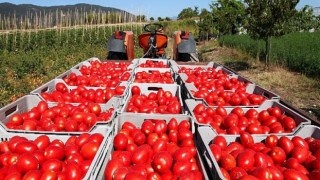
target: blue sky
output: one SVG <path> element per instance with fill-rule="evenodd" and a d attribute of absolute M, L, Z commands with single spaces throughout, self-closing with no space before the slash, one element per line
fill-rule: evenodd
<path fill-rule="evenodd" d="M 150 17 L 155 17 L 153 18 L 161 17 L 165 18 L 166 17 L 173 17 L 178 15 L 181 10 L 185 8 L 190 7 L 194 8 L 196 5 L 200 9 L 204 8 L 209 9 L 209 4 L 213 0 L 85 0 L 81 1 L 69 0 L 49 0 L 51 1 L 43 0 L 21 0 L 1 1 L 0 2 L 8 2 L 16 4 L 31 4 L 44 6 L 61 5 L 73 4 L 82 3 L 94 4 L 108 7 L 112 7 L 122 9 L 130 12 L 136 14 L 144 14 Z M 320 0 L 300 0 L 300 1 L 297 7 L 299 9 L 305 5 L 309 5 L 313 7 L 320 7 Z"/>

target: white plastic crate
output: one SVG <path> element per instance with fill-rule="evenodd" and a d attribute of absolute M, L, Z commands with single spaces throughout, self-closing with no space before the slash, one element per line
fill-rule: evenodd
<path fill-rule="evenodd" d="M 114 133 L 115 136 L 121 129 L 122 125 L 126 122 L 130 122 L 134 124 L 137 128 L 141 128 L 142 124 L 145 120 L 152 119 L 163 120 L 169 123 L 169 122 L 171 118 L 175 118 L 179 124 L 182 120 L 188 120 L 191 124 L 191 129 L 193 134 L 195 133 L 194 128 L 193 121 L 192 117 L 185 115 L 164 115 L 150 114 L 142 116 L 138 114 L 124 113 L 118 116 L 115 121 L 113 133 L 114 131 L 115 135 Z M 208 179 L 207 170 L 206 172 L 205 167 L 199 151 L 197 147 L 197 153 L 196 160 L 204 179 Z M 113 146 L 113 139 L 111 145 L 111 146 L 108 150 L 106 158 L 102 166 L 103 171 L 107 165 L 107 164 L 111 158 L 112 152 L 114 151 Z M 98 179 L 105 179 L 104 173 L 102 172 L 98 175 Z M 194 137 L 195 139 L 195 134 Z"/>
<path fill-rule="evenodd" d="M 147 62 L 147 60 L 149 60 L 153 62 L 163 62 L 163 64 L 168 65 L 168 69 L 170 67 L 169 60 L 165 59 L 148 58 L 140 58 L 138 62 L 136 67 L 138 68 L 142 68 L 144 67 L 140 67 L 140 65 Z"/>
<path fill-rule="evenodd" d="M 26 95 L 0 109 L 0 125 L 3 126 L 4 130 L 7 132 L 15 132 L 22 133 L 29 132 L 33 133 L 52 134 L 67 134 L 65 133 L 72 134 L 78 134 L 81 132 L 60 132 L 40 131 L 33 131 L 19 130 L 11 129 L 7 128 L 5 124 L 9 122 L 11 117 L 15 114 L 22 114 L 22 113 L 30 111 L 32 108 L 37 107 L 38 103 L 42 100 L 37 96 L 35 95 Z M 114 109 L 114 111 L 110 117 L 110 121 L 106 122 L 97 122 L 97 124 L 106 125 L 110 126 L 116 115 L 116 109 Z M 101 105 L 100 103 L 101 108 L 101 112 L 106 111 L 113 107 L 113 103 L 108 103 L 110 104 Z M 48 107 L 52 107 L 57 106 L 57 103 L 48 103 Z M 93 132 L 93 131 L 96 127 L 95 128 L 95 124 L 89 131 L 89 132 Z M 74 103 L 72 105 L 76 106 L 80 104 Z"/>
<path fill-rule="evenodd" d="M 212 140 L 217 136 L 218 136 L 211 127 L 206 126 L 198 127 L 198 131 L 196 131 L 197 140 L 199 148 L 199 150 L 203 158 L 206 169 L 207 167 L 208 173 L 208 177 L 211 179 L 225 179 L 220 170 L 218 163 L 215 159 L 210 149 L 209 145 L 210 145 Z M 285 135 L 278 135 L 278 137 L 285 136 L 291 139 L 295 136 L 299 136 L 303 138 L 311 137 L 316 138 L 320 138 L 320 128 L 316 126 L 310 125 L 305 125 L 300 129 L 293 135 L 289 136 Z M 238 141 L 239 143 L 240 136 L 238 135 L 232 135 L 226 136 L 224 135 L 228 144 L 232 142 Z M 253 138 L 255 143 L 259 142 L 263 142 L 266 139 L 267 135 L 254 135 Z"/>
<path fill-rule="evenodd" d="M 79 63 L 71 68 L 72 69 L 78 69 L 83 65 L 92 65 L 89 63 L 93 61 L 97 61 L 101 62 L 97 57 L 94 57 L 90 58 L 86 60 Z"/>
<path fill-rule="evenodd" d="M 141 94 L 143 94 L 147 95 L 152 92 L 158 93 L 156 92 L 160 89 L 162 89 L 165 91 L 169 91 L 173 94 L 171 95 L 178 97 L 181 107 L 181 114 L 185 114 L 185 113 L 182 102 L 183 102 L 183 99 L 181 97 L 181 90 L 179 85 L 173 84 L 167 84 L 149 83 L 132 83 L 129 87 L 129 89 L 127 97 L 125 100 L 124 106 L 122 108 L 120 112 L 121 113 L 126 112 L 127 106 L 128 108 L 129 100 L 130 100 L 132 96 L 131 87 L 133 86 L 137 86 L 140 88 Z M 146 114 L 144 113 L 138 113 L 141 114 Z"/>
<path fill-rule="evenodd" d="M 282 133 L 288 135 L 292 135 L 304 125 L 308 125 L 311 124 L 311 121 L 305 117 L 291 109 L 287 107 L 275 100 L 267 100 L 257 108 L 253 107 L 250 107 L 242 108 L 244 112 L 246 112 L 250 109 L 254 109 L 258 111 L 256 112 L 262 112 L 260 111 L 266 110 L 271 107 L 279 107 L 282 113 L 294 119 L 297 125 L 297 128 L 291 133 Z M 197 101 L 188 99 L 190 100 L 185 100 L 186 104 L 186 109 L 192 117 L 196 117 L 193 111 L 197 104 L 201 104 L 202 102 Z M 208 126 L 208 124 L 199 123 L 196 118 L 195 119 L 196 127 L 199 126 Z M 225 108 L 228 114 L 235 108 Z"/>
<path fill-rule="evenodd" d="M 99 173 L 101 173 L 102 169 L 103 163 L 102 159 L 105 159 L 107 155 L 107 150 L 111 148 L 110 147 L 112 142 L 112 137 L 111 128 L 104 125 L 100 125 L 95 127 L 95 129 L 89 134 L 97 133 L 101 133 L 104 137 L 104 138 L 95 156 L 92 161 L 87 173 L 83 179 L 86 180 L 93 179 L 97 179 Z M 33 140 L 37 138 L 39 136 L 44 134 L 40 133 L 36 133 L 18 132 L 6 132 L 0 125 L 0 140 L 3 141 L 9 140 L 11 138 L 15 136 L 21 136 L 26 138 L 29 140 Z M 72 134 L 66 133 L 64 134 L 47 134 L 47 135 L 51 141 L 55 140 L 56 139 L 63 141 L 65 143 L 71 135 L 75 135 L 79 136 L 83 133 Z"/>
<path fill-rule="evenodd" d="M 132 77 L 132 82 L 136 81 L 135 80 L 135 77 L 138 72 L 146 72 L 150 74 L 151 73 L 154 71 L 159 71 L 161 73 L 170 72 L 172 76 L 172 81 L 173 79 L 174 83 L 176 83 L 175 80 L 175 74 L 171 68 L 135 68 L 132 75 L 133 79 Z"/>
<path fill-rule="evenodd" d="M 248 84 L 246 88 L 246 92 L 250 94 L 252 94 L 261 95 L 269 100 L 279 100 L 280 98 L 280 96 L 274 93 L 255 84 Z M 182 86 L 184 88 L 182 92 L 188 99 L 194 99 L 198 101 L 202 101 L 205 105 L 209 106 L 205 99 L 201 98 L 194 97 L 192 93 L 192 92 L 196 92 L 199 90 L 191 83 L 187 83 Z M 251 105 L 251 106 L 248 107 L 259 107 L 261 105 Z M 229 108 L 235 107 L 233 106 L 223 106 Z M 233 90 L 227 90 L 225 91 L 236 92 Z M 240 104 L 240 107 L 247 107 L 249 106 L 241 106 Z"/>

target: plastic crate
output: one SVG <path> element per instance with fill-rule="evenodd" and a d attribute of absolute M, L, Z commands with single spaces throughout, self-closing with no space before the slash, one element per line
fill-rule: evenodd
<path fill-rule="evenodd" d="M 58 83 L 62 83 L 66 85 L 69 91 L 70 91 L 77 88 L 77 86 L 69 86 L 61 79 L 54 79 L 50 81 L 39 87 L 31 92 L 30 94 L 39 96 L 41 100 L 45 100 L 41 95 L 41 93 L 45 92 L 50 93 L 56 89 L 56 84 Z M 120 86 L 125 86 L 126 88 L 123 94 L 124 95 L 122 95 L 113 96 L 117 98 L 113 99 L 115 98 L 110 99 L 106 104 L 111 103 L 113 104 L 115 108 L 119 108 L 119 106 L 123 105 L 127 96 L 130 82 L 119 82 L 121 83 L 117 85 Z M 105 89 L 105 87 L 86 87 L 87 89 L 91 89 L 95 90 L 100 89 Z M 111 100 L 113 101 L 110 101 Z"/>
<path fill-rule="evenodd" d="M 81 76 L 83 74 L 77 69 L 71 69 L 57 76 L 55 79 L 62 79 L 66 77 L 70 77 L 68 76 L 72 73 L 74 73 L 78 76 Z"/>
<path fill-rule="evenodd" d="M 208 173 L 209 179 L 225 179 L 220 170 L 218 163 L 215 159 L 210 149 L 209 145 L 210 145 L 212 140 L 217 136 L 218 136 L 211 127 L 205 126 L 201 126 L 203 127 L 199 127 L 198 131 L 196 131 L 197 141 L 199 146 L 199 150 Z M 281 136 L 285 136 L 291 139 L 295 136 L 299 136 L 303 138 L 311 137 L 316 138 L 320 138 L 320 128 L 316 126 L 311 125 L 307 125 L 302 128 L 298 130 L 295 134 L 290 136 L 282 135 L 278 135 L 279 137 Z M 240 136 L 235 135 L 232 135 L 228 136 L 223 136 L 226 138 L 227 144 L 231 143 L 232 142 L 239 141 L 240 137 Z M 264 135 L 260 135 L 262 136 L 253 136 L 254 140 L 255 143 L 259 142 L 263 142 L 266 138 L 268 136 Z"/>
<path fill-rule="evenodd" d="M 163 64 L 168 65 L 168 69 L 170 67 L 169 60 L 165 59 L 161 59 L 149 58 L 140 58 L 138 62 L 136 67 L 138 68 L 142 68 L 144 67 L 140 67 L 140 65 L 147 62 L 147 60 L 149 60 L 153 62 L 163 62 Z"/>
<path fill-rule="evenodd" d="M 5 124 L 9 122 L 11 117 L 15 114 L 22 114 L 22 113 L 30 111 L 32 108 L 36 107 L 41 100 L 38 96 L 34 95 L 26 95 L 0 109 L 0 125 L 3 126 L 4 130 L 7 132 L 17 132 L 22 133 L 29 132 L 33 133 L 52 134 L 67 134 L 65 133 L 72 134 L 79 134 L 79 132 L 60 132 L 40 131 L 33 131 L 19 130 L 11 129 L 7 128 Z M 116 108 L 110 117 L 110 121 L 106 122 L 99 122 L 90 129 L 89 132 L 93 132 L 93 130 L 97 127 L 95 127 L 97 124 L 106 125 L 110 126 L 116 115 Z M 110 104 L 101 105 L 100 103 L 101 108 L 101 112 L 106 111 L 113 107 L 113 103 L 108 103 Z M 57 106 L 57 103 L 48 103 L 48 107 L 52 107 Z M 77 106 L 79 104 L 73 103 L 74 106 Z"/>
<path fill-rule="evenodd" d="M 252 94 L 261 95 L 269 100 L 279 100 L 280 98 L 280 96 L 255 84 L 248 84 L 246 88 L 246 92 L 250 94 Z M 187 99 L 194 99 L 198 101 L 202 101 L 205 105 L 210 106 L 206 101 L 206 100 L 202 98 L 198 98 L 193 96 L 192 91 L 195 92 L 199 91 L 198 90 L 192 83 L 188 83 L 181 86 L 185 88 L 182 92 Z M 251 106 L 248 107 L 259 107 L 261 105 L 251 105 Z M 235 107 L 233 106 L 225 106 L 223 107 L 230 108 Z M 236 91 L 226 90 L 227 91 L 235 92 Z M 240 107 L 247 107 L 249 106 L 241 106 L 240 104 Z"/>
<path fill-rule="evenodd" d="M 104 138 L 95 156 L 92 161 L 87 173 L 83 179 L 86 180 L 93 179 L 97 179 L 99 173 L 101 173 L 102 169 L 103 161 L 101 161 L 101 159 L 105 159 L 107 155 L 107 150 L 110 149 L 111 144 L 112 140 L 111 128 L 106 126 L 100 125 L 95 127 L 95 129 L 89 134 L 97 133 L 101 133 L 104 137 Z M 21 136 L 26 138 L 29 140 L 33 140 L 37 138 L 39 136 L 44 134 L 40 133 L 36 133 L 18 132 L 6 132 L 0 125 L 0 140 L 3 141 L 9 140 L 11 138 L 15 136 Z M 67 141 L 71 134 L 67 133 L 63 134 L 51 134 L 47 135 L 51 141 L 52 141 L 56 139 L 63 141 L 64 143 Z M 81 133 L 73 134 L 72 135 L 82 135 L 82 131 Z"/>
<path fill-rule="evenodd" d="M 143 72 L 152 73 L 154 71 L 159 71 L 161 73 L 170 72 L 172 75 L 172 79 L 174 82 L 175 84 L 175 74 L 171 68 L 135 68 L 135 71 L 134 69 L 132 77 L 132 82 L 136 81 L 135 80 L 135 77 L 138 72 Z"/>
<path fill-rule="evenodd" d="M 94 57 L 90 58 L 86 60 L 79 63 L 71 68 L 72 69 L 79 69 L 79 67 L 81 67 L 83 65 L 90 65 L 90 62 L 94 61 L 98 61 L 101 62 L 97 57 Z"/>
<path fill-rule="evenodd" d="M 194 130 L 193 122 L 192 117 L 185 115 L 162 115 L 150 114 L 143 116 L 136 114 L 133 115 L 129 113 L 123 113 L 116 118 L 115 125 L 114 123 L 115 128 L 114 130 L 115 134 L 118 133 L 122 126 L 125 122 L 130 122 L 134 124 L 137 128 L 141 128 L 142 123 L 146 120 L 149 119 L 165 120 L 168 123 L 171 118 L 175 118 L 179 124 L 182 120 L 187 120 L 192 124 L 191 128 L 193 133 L 195 133 Z M 203 175 L 203 179 L 209 179 L 203 162 L 200 156 L 201 156 L 197 147 L 197 153 L 196 160 Z M 106 158 L 102 166 L 103 171 L 107 165 L 108 161 L 111 160 L 111 155 L 114 150 L 113 147 L 113 143 L 111 143 L 111 147 L 108 150 Z M 100 174 L 97 179 L 105 179 L 104 173 L 100 173 Z"/>
<path fill-rule="evenodd" d="M 308 125 L 312 122 L 305 117 L 289 108 L 285 106 L 277 101 L 273 100 L 266 100 L 260 107 L 256 108 L 252 107 L 242 108 L 244 112 L 247 112 L 248 110 L 253 108 L 259 112 L 266 110 L 271 107 L 279 107 L 282 113 L 294 119 L 297 125 L 297 126 L 296 130 L 291 133 L 282 133 L 288 135 L 292 135 L 299 129 L 304 125 Z M 186 102 L 186 109 L 192 117 L 195 117 L 195 113 L 194 115 L 193 111 L 197 104 L 201 104 L 202 102 L 197 101 L 193 100 L 185 100 Z M 196 118 L 195 119 L 196 127 L 201 126 L 208 126 L 207 124 L 199 123 Z M 228 114 L 235 108 L 225 108 Z"/>
<path fill-rule="evenodd" d="M 165 91 L 169 91 L 173 94 L 171 95 L 178 97 L 181 107 L 181 114 L 185 114 L 185 112 L 183 106 L 183 101 L 181 97 L 181 90 L 179 85 L 173 84 L 167 84 L 149 83 L 132 83 L 129 88 L 128 95 L 126 99 L 125 100 L 124 106 L 123 106 L 121 111 L 119 112 L 121 113 L 126 112 L 127 106 L 128 108 L 129 100 L 130 100 L 132 96 L 131 87 L 133 86 L 137 86 L 141 89 L 141 94 L 149 95 L 148 94 L 152 92 L 158 93 L 156 92 L 160 89 L 162 89 Z M 146 114 L 144 113 L 138 113 L 141 114 Z"/>

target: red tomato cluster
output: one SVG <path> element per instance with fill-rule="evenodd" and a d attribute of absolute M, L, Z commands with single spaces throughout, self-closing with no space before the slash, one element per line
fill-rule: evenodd
<path fill-rule="evenodd" d="M 159 120 L 145 120 L 140 128 L 138 128 L 133 124 L 129 122 L 125 122 L 122 126 L 122 128 L 114 138 L 113 146 L 115 151 L 112 154 L 111 160 L 109 161 L 105 170 L 105 175 L 107 180 L 116 179 L 122 179 L 126 180 L 137 179 L 141 180 L 154 179 L 179 179 L 184 180 L 189 179 L 198 180 L 202 180 L 202 175 L 196 162 L 196 148 L 193 139 L 193 135 L 190 129 L 191 125 L 188 120 L 184 120 L 179 123 L 173 117 L 167 124 L 165 121 Z"/>
<path fill-rule="evenodd" d="M 291 139 L 285 136 L 279 137 L 275 135 L 270 135 L 262 142 L 255 143 L 253 137 L 248 133 L 244 133 L 240 135 L 240 142 L 231 142 L 228 146 L 224 137 L 220 136 L 215 137 L 210 145 L 210 149 L 219 165 L 222 173 L 226 179 L 260 179 L 264 180 L 269 179 L 273 179 L 280 180 L 284 179 L 307 180 L 307 179 L 316 180 L 320 178 L 320 140 L 310 137 L 305 139 L 299 136 L 295 136 Z"/>
<path fill-rule="evenodd" d="M 277 107 L 272 107 L 267 109 L 260 112 L 253 108 L 252 108 L 245 112 L 241 107 L 236 107 L 228 114 L 225 108 L 220 106 L 215 109 L 211 107 L 206 107 L 202 104 L 198 104 L 193 111 L 198 122 L 205 124 L 210 124 L 214 128 L 217 133 L 222 134 L 239 134 L 244 132 L 248 132 L 252 134 L 258 134 L 281 133 L 289 133 L 296 129 L 297 124 L 294 119 L 286 115 Z"/>
<path fill-rule="evenodd" d="M 181 105 L 179 101 L 178 97 L 171 95 L 173 94 L 169 91 L 165 91 L 162 89 L 158 89 L 157 93 L 153 92 L 151 92 L 147 95 L 143 94 L 140 94 L 140 88 L 137 86 L 132 86 L 131 90 L 132 94 L 132 96 L 128 103 L 128 105 L 126 109 L 127 112 L 142 113 L 150 113 L 171 114 L 180 114 L 181 112 Z"/>
<path fill-rule="evenodd" d="M 92 61 L 90 62 L 91 66 L 82 65 L 79 70 L 84 75 L 92 75 L 107 76 L 111 76 L 113 71 L 119 71 L 123 73 L 124 72 L 130 70 L 130 69 L 126 68 L 131 64 L 128 62 L 112 62 L 108 61 L 104 62 L 94 61 Z"/>
<path fill-rule="evenodd" d="M 101 134 L 89 134 L 85 133 L 77 137 L 72 135 L 65 143 L 58 139 L 50 141 L 49 137 L 45 135 L 38 136 L 35 140 L 29 140 L 24 137 L 16 136 L 12 137 L 9 141 L 2 141 L 0 144 L 0 179 L 12 179 L 16 180 L 25 179 L 69 179 L 80 180 L 85 176 L 104 138 Z"/>
<path fill-rule="evenodd" d="M 79 131 L 83 132 L 87 131 L 98 121 L 109 121 L 114 109 L 110 108 L 108 111 L 102 112 L 100 104 L 90 103 L 82 103 L 77 106 L 70 104 L 64 104 L 62 103 L 55 106 L 49 108 L 47 103 L 43 101 L 40 101 L 37 106 L 33 108 L 29 111 L 19 114 L 15 114 L 11 116 L 9 122 L 5 125 L 10 129 L 26 130 L 49 131 Z"/>
<path fill-rule="evenodd" d="M 245 88 L 244 87 L 236 89 L 236 92 L 220 90 L 209 91 L 207 88 L 201 88 L 199 91 L 195 92 L 191 92 L 195 98 L 201 98 L 205 100 L 209 106 L 248 106 L 261 105 L 266 99 L 264 96 L 255 94 L 251 94 L 247 93 Z"/>
<path fill-rule="evenodd" d="M 145 71 L 135 73 L 135 78 L 134 82 L 137 83 L 156 83 L 169 84 L 173 84 L 174 82 L 171 72 L 167 71 L 168 72 L 159 73 L 161 72 L 156 70 L 149 73 Z"/>
<path fill-rule="evenodd" d="M 105 103 L 109 101 L 113 96 L 118 95 L 123 95 L 124 92 L 126 88 L 125 86 L 117 86 L 116 88 L 112 89 L 108 88 L 104 89 L 89 89 L 82 85 L 78 86 L 76 88 L 69 91 L 68 87 L 63 83 L 57 83 L 56 85 L 56 89 L 49 93 L 47 92 L 43 92 L 40 94 L 42 98 L 49 102 L 73 103 L 91 102 L 100 103 Z"/>
<path fill-rule="evenodd" d="M 146 60 L 146 61 L 145 63 L 141 63 L 139 66 L 139 67 L 146 68 L 169 68 L 168 64 L 164 64 L 164 62 L 162 61 L 158 61 L 160 62 L 150 60 Z"/>
<path fill-rule="evenodd" d="M 192 83 L 199 89 L 206 88 L 204 89 L 211 90 L 236 90 L 240 88 L 245 88 L 247 84 L 238 80 L 237 78 L 229 78 L 228 74 L 225 73 L 221 70 L 216 71 L 216 69 L 211 67 L 206 69 L 202 68 L 196 68 L 192 69 L 183 67 L 177 72 L 181 73 L 185 73 L 189 77 L 188 78 L 185 83 Z"/>
<path fill-rule="evenodd" d="M 108 74 L 102 75 L 89 75 L 91 76 L 85 75 L 77 75 L 74 73 L 70 73 L 68 77 L 63 78 L 63 79 L 66 83 L 67 84 L 71 86 L 77 86 L 81 85 L 93 87 L 115 87 L 122 81 L 128 81 L 131 75 L 129 72 L 115 71 L 107 71 Z"/>

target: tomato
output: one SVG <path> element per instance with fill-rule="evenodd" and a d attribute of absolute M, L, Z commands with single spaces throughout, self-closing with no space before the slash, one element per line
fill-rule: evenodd
<path fill-rule="evenodd" d="M 82 179 L 83 175 L 83 172 L 82 174 L 80 167 L 79 169 L 79 165 L 75 162 L 70 162 L 72 163 L 68 163 L 67 169 L 66 171 L 67 179 L 71 179 L 78 180 Z"/>
<path fill-rule="evenodd" d="M 174 175 L 178 175 L 178 176 L 188 172 L 191 171 L 191 163 L 187 161 L 178 161 L 174 163 L 172 169 Z"/>
<path fill-rule="evenodd" d="M 147 135 L 151 133 L 153 133 L 154 129 L 154 127 L 153 123 L 149 120 L 145 121 L 142 123 L 141 130 L 145 135 Z"/>
<path fill-rule="evenodd" d="M 265 141 L 265 145 L 270 148 L 272 148 L 276 146 L 277 146 L 278 142 L 278 137 L 275 135 L 271 135 L 267 136 L 267 137 Z M 283 146 L 282 148 L 284 149 Z"/>
<path fill-rule="evenodd" d="M 166 147 L 167 141 L 166 141 L 163 139 L 157 139 L 153 145 L 152 146 L 153 151 L 156 153 L 156 152 L 165 151 L 166 149 Z"/>
<path fill-rule="evenodd" d="M 212 144 L 209 146 L 212 153 L 217 162 L 219 162 L 221 158 L 222 155 L 220 146 L 219 146 L 215 144 Z"/>
<path fill-rule="evenodd" d="M 254 158 L 255 152 L 253 150 L 249 149 L 246 149 L 240 153 L 237 157 L 236 162 L 237 160 L 237 165 L 242 168 L 246 170 L 247 171 L 253 168 L 255 163 Z M 230 171 L 230 169 L 225 167 L 225 169 L 229 169 Z"/>
<path fill-rule="evenodd" d="M 28 141 L 26 138 L 18 136 L 14 136 L 9 140 L 8 145 L 8 146 L 11 152 L 14 152 L 17 145 L 19 143 L 23 141 Z"/>
<path fill-rule="evenodd" d="M 134 179 L 139 180 L 137 179 L 141 180 L 145 180 L 148 179 L 139 173 L 140 172 L 134 171 L 129 171 L 126 175 L 124 179 L 125 180 L 132 180 Z"/>
<path fill-rule="evenodd" d="M 185 139 L 192 138 L 193 138 L 193 135 L 191 131 L 187 129 L 181 128 L 183 129 L 179 129 L 178 132 L 178 140 L 181 141 Z"/>
<path fill-rule="evenodd" d="M 179 129 L 180 129 L 184 128 L 190 130 L 191 129 L 191 125 L 189 121 L 187 120 L 183 120 L 179 123 L 178 128 Z"/>
<path fill-rule="evenodd" d="M 133 164 L 141 164 L 146 163 L 148 159 L 150 154 L 149 153 L 149 148 L 151 149 L 150 145 L 149 147 L 143 145 L 141 146 L 140 146 L 133 152 L 131 160 Z"/>
<path fill-rule="evenodd" d="M 303 163 L 307 159 L 309 154 L 309 150 L 306 148 L 298 146 L 299 147 L 294 147 L 292 151 L 291 152 L 291 157 L 295 158 L 297 159 L 299 163 Z"/>
<path fill-rule="evenodd" d="M 24 175 L 22 179 L 23 180 L 40 180 L 42 174 L 41 171 L 37 170 L 31 170 L 26 173 Z"/>
<path fill-rule="evenodd" d="M 156 121 L 154 128 L 154 132 L 158 134 L 159 135 L 166 133 L 167 129 L 167 125 L 165 121 L 161 120 L 157 120 L 159 121 Z"/>
<path fill-rule="evenodd" d="M 273 147 L 269 153 L 270 158 L 271 157 L 275 164 L 280 164 L 284 162 L 286 158 L 286 154 L 284 150 L 282 148 L 278 147 Z"/>
<path fill-rule="evenodd" d="M 283 173 L 284 179 L 289 180 L 308 180 L 309 178 L 304 174 L 296 170 L 292 169 L 285 169 Z"/>
<path fill-rule="evenodd" d="M 52 159 L 45 161 L 41 166 L 42 171 L 50 170 L 51 171 L 58 172 L 62 170 L 62 163 L 63 165 L 62 161 L 55 159 Z"/>
<path fill-rule="evenodd" d="M 132 95 L 140 95 L 141 91 L 139 87 L 137 86 L 132 86 L 131 89 Z"/>
<path fill-rule="evenodd" d="M 260 179 L 265 180 L 272 180 L 273 178 L 271 173 L 269 169 L 267 168 L 255 168 L 255 169 L 251 171 L 251 175 L 252 175 Z"/>
<path fill-rule="evenodd" d="M 298 136 L 294 136 L 291 140 L 295 148 L 296 147 L 302 147 L 308 149 L 309 149 L 309 145 L 308 144 L 302 137 Z"/>
<path fill-rule="evenodd" d="M 23 119 L 21 115 L 19 114 L 14 114 L 10 117 L 10 121 L 9 122 L 17 126 L 22 125 L 23 121 Z"/>
<path fill-rule="evenodd" d="M 14 153 L 15 152 L 20 154 L 27 153 L 32 153 L 38 149 L 36 145 L 36 144 L 31 141 L 24 141 L 17 143 L 15 149 Z"/>
<path fill-rule="evenodd" d="M 133 138 L 134 138 L 135 145 L 136 143 L 138 146 L 144 144 L 146 140 L 146 138 L 145 134 L 140 131 L 139 132 L 135 134 Z"/>
<path fill-rule="evenodd" d="M 227 170 L 221 167 L 220 168 L 221 173 L 226 180 L 230 180 L 231 179 L 229 174 Z"/>
<path fill-rule="evenodd" d="M 98 133 L 93 133 L 95 134 L 91 134 L 90 137 L 88 141 L 90 142 L 91 141 L 96 142 L 100 144 L 101 144 L 104 138 L 104 136 L 102 134 Z"/>
<path fill-rule="evenodd" d="M 99 149 L 100 145 L 100 143 L 91 141 L 92 142 L 88 142 L 82 146 L 80 152 L 82 156 L 88 160 L 90 160 L 94 158 L 96 154 Z"/>
<path fill-rule="evenodd" d="M 117 169 L 123 167 L 124 165 L 123 166 L 123 161 L 119 159 L 111 159 L 108 163 L 105 170 L 105 175 L 106 179 L 110 179 L 111 180 L 113 176 L 113 175 Z"/>
<path fill-rule="evenodd" d="M 213 139 L 212 143 L 217 145 L 222 149 L 220 150 L 224 150 L 227 146 L 227 143 L 225 138 L 222 136 L 217 136 Z"/>
<path fill-rule="evenodd" d="M 53 159 L 63 160 L 65 156 L 65 154 L 64 149 L 58 146 L 56 146 L 50 145 L 49 147 L 45 149 L 44 153 L 45 157 L 46 160 Z"/>
<path fill-rule="evenodd" d="M 232 168 L 236 167 L 236 160 L 233 156 L 229 154 L 226 154 L 222 156 L 220 160 L 221 166 L 223 168 L 227 170 L 231 170 Z"/>
<path fill-rule="evenodd" d="M 201 112 L 205 111 L 206 108 L 205 105 L 200 103 L 201 104 L 197 104 L 194 109 L 193 112 L 196 114 L 200 114 Z"/>
<path fill-rule="evenodd" d="M 29 171 L 30 170 L 34 170 L 38 169 L 39 165 L 39 163 L 36 157 L 34 156 L 30 153 L 24 153 L 19 156 L 16 164 L 18 169 L 19 169 L 20 172 L 25 173 Z"/>
<path fill-rule="evenodd" d="M 34 142 L 39 150 L 45 150 L 46 147 L 47 149 L 48 145 L 49 147 L 50 141 L 49 137 L 45 135 L 40 135 L 42 136 L 38 136 L 34 141 Z"/>
<path fill-rule="evenodd" d="M 253 160 L 254 162 L 254 166 L 257 167 L 266 168 L 268 166 L 267 159 L 266 155 L 260 152 L 256 152 L 254 155 L 254 160 Z"/>
<path fill-rule="evenodd" d="M 183 148 L 179 148 L 178 151 L 177 149 L 173 156 L 173 159 L 176 161 L 190 161 L 191 158 L 194 157 L 195 154 L 194 154 L 191 152 L 189 147 L 181 147 Z"/>
<path fill-rule="evenodd" d="M 279 146 L 280 147 L 284 150 L 286 154 L 290 154 L 294 147 L 293 143 L 292 142 L 288 137 L 284 136 L 282 136 L 279 140 L 278 144 Z"/>
<path fill-rule="evenodd" d="M 117 134 L 114 139 L 114 142 L 113 143 L 116 150 L 124 150 L 128 144 L 128 139 L 125 135 L 120 133 L 121 134 Z"/>
<path fill-rule="evenodd" d="M 232 168 L 230 171 L 230 175 L 229 173 L 231 179 L 238 179 L 245 175 L 247 175 L 247 173 L 243 168 L 239 167 L 234 167 L 236 168 Z"/>
<path fill-rule="evenodd" d="M 170 171 L 171 165 L 172 167 L 173 159 L 170 153 L 166 151 L 162 151 L 157 153 L 156 153 L 153 160 L 153 167 L 155 171 L 162 174 L 168 172 L 166 171 Z"/>
<path fill-rule="evenodd" d="M 244 147 L 249 148 L 254 144 L 254 140 L 252 136 L 247 132 L 242 133 L 240 135 L 240 139 L 241 143 Z"/>

